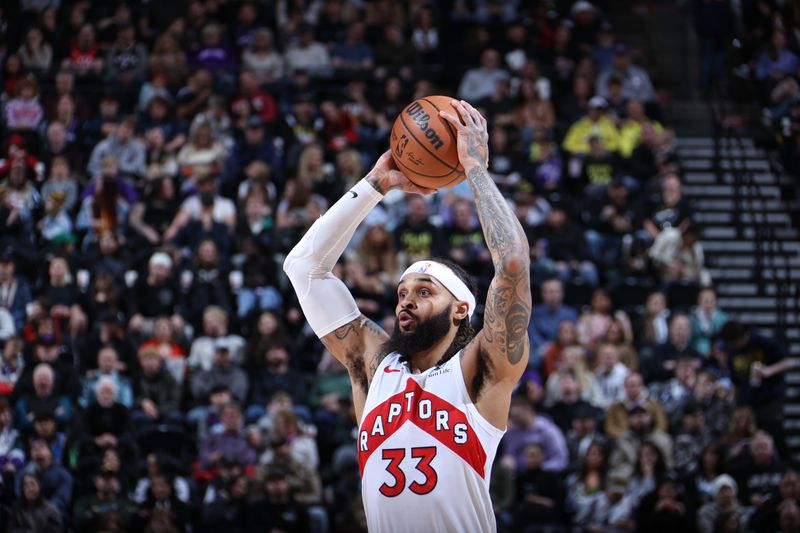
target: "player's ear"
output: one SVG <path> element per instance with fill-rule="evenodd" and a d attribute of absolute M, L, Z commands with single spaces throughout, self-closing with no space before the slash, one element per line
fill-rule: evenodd
<path fill-rule="evenodd" d="M 454 312 L 453 319 L 459 320 L 468 319 L 469 315 L 469 304 L 465 301 L 454 300 L 453 304 L 454 308 Z"/>

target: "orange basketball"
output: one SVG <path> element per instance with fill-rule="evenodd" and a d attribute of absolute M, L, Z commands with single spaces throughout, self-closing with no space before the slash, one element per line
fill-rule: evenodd
<path fill-rule="evenodd" d="M 459 162 L 456 141 L 456 132 L 453 126 L 439 116 L 439 111 L 444 110 L 457 116 L 457 112 L 450 104 L 452 98 L 444 96 L 428 96 L 414 101 L 401 112 L 394 122 L 390 137 L 390 149 L 397 167 L 414 183 L 426 188 L 437 189 L 454 186 L 465 179 L 464 169 Z"/>

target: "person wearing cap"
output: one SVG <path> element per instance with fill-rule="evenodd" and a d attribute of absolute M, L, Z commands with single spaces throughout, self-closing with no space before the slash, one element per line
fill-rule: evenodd
<path fill-rule="evenodd" d="M 738 487 L 736 481 L 730 476 L 726 474 L 722 474 L 713 480 L 712 485 L 713 501 L 706 503 L 698 510 L 697 517 L 697 527 L 698 533 L 715 533 L 717 530 L 716 525 L 718 518 L 724 514 L 732 513 L 737 516 L 740 526 L 738 531 L 743 531 L 746 516 L 745 510 L 739 502 L 737 498 Z"/>
<path fill-rule="evenodd" d="M 679 410 L 680 414 L 679 423 L 671 430 L 674 437 L 675 463 L 676 470 L 682 474 L 692 475 L 696 472 L 700 455 L 707 445 L 712 442 L 712 435 L 705 418 L 703 407 L 700 403 L 690 399 Z"/>
<path fill-rule="evenodd" d="M 139 277 L 131 289 L 127 300 L 129 313 L 131 317 L 128 326 L 132 330 L 141 334 L 148 334 L 152 329 L 154 319 L 161 316 L 170 316 L 174 326 L 178 329 L 184 328 L 184 321 L 181 315 L 183 308 L 183 297 L 172 272 L 172 257 L 166 253 L 160 251 L 151 255 L 148 264 L 147 275 Z"/>
<path fill-rule="evenodd" d="M 26 476 L 33 475 L 39 480 L 41 488 L 41 496 L 57 508 L 63 520 L 67 520 L 72 500 L 74 485 L 73 477 L 69 471 L 54 460 L 52 451 L 48 444 L 45 440 L 37 438 L 31 440 L 29 445 L 30 453 L 30 460 L 16 475 L 14 486 L 17 496 L 21 495 L 23 488 L 23 482 Z"/>
<path fill-rule="evenodd" d="M 655 428 L 653 416 L 646 403 L 635 405 L 629 410 L 630 424 L 629 428 L 614 440 L 614 448 L 610 456 L 609 465 L 610 470 L 614 475 L 628 477 L 633 474 L 641 446 L 647 441 L 657 447 L 663 455 L 667 468 L 671 470 L 673 463 L 673 440 L 669 434 Z"/>
<path fill-rule="evenodd" d="M 607 103 L 602 96 L 594 96 L 589 101 L 587 115 L 573 123 L 569 128 L 562 144 L 564 150 L 574 156 L 586 156 L 590 150 L 590 138 L 598 137 L 604 148 L 611 152 L 616 152 L 619 148 L 619 132 L 616 126 L 606 113 Z"/>
<path fill-rule="evenodd" d="M 629 48 L 625 43 L 617 42 L 613 49 L 612 66 L 600 72 L 596 81 L 596 93 L 604 98 L 608 96 L 607 82 L 611 76 L 617 76 L 622 80 L 624 96 L 630 100 L 638 100 L 646 103 L 655 101 L 656 97 L 654 88 L 647 72 L 643 69 L 632 64 Z"/>
<path fill-rule="evenodd" d="M 136 507 L 122 491 L 119 478 L 116 473 L 101 466 L 95 472 L 93 476 L 94 492 L 79 497 L 75 502 L 73 514 L 76 533 L 88 533 L 102 530 L 106 520 L 113 515 L 116 521 L 126 532 L 136 512 Z"/>
<path fill-rule="evenodd" d="M 452 99 L 451 108 L 439 114 L 457 132 L 459 161 L 465 169 L 495 271 L 487 293 L 482 331 L 474 334 L 470 321 L 478 305 L 469 275 L 453 263 L 426 258 L 411 265 L 398 279 L 395 329 L 389 334 L 362 314 L 347 286 L 331 272 L 360 223 L 391 189 L 424 195 L 432 191 L 417 186 L 395 168 L 390 151 L 381 155 L 372 171 L 320 217 L 287 256 L 283 265 L 309 324 L 335 358 L 348 369 L 352 387 L 354 410 L 359 426 L 357 437 L 367 523 L 372 530 L 492 531 L 497 529 L 489 492 L 488 469 L 507 425 L 512 392 L 527 366 L 529 350 L 527 331 L 531 309 L 530 276 L 530 248 L 522 226 L 488 174 L 488 133 L 486 119 L 469 103 Z M 441 448 L 452 442 L 474 445 L 479 454 L 470 460 Z M 421 476 L 400 466 L 405 455 L 420 457 Z M 440 420 L 439 425 L 416 422 L 420 408 L 424 420 Z M 420 511 L 411 516 L 406 511 L 411 504 Z M 387 471 L 385 458 L 392 456 L 393 466 Z M 425 450 L 417 449 L 421 442 L 431 443 Z M 562 438 L 563 456 L 566 464 L 566 449 Z M 402 406 L 392 398 L 405 398 Z M 413 473 L 415 482 L 405 483 Z"/>
<path fill-rule="evenodd" d="M 244 135 L 236 140 L 232 149 L 226 170 L 226 180 L 237 184 L 241 179 L 241 174 L 248 165 L 256 160 L 268 164 L 275 174 L 274 179 L 280 180 L 281 176 L 280 170 L 281 162 L 276 152 L 273 137 L 267 133 L 268 122 L 254 110 L 254 114 L 243 120 Z"/>

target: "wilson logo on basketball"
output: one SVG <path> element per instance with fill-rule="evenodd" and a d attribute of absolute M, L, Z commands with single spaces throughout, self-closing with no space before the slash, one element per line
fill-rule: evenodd
<path fill-rule="evenodd" d="M 444 146 L 444 142 L 433 128 L 430 128 L 428 123 L 431 118 L 430 114 L 426 113 L 423 109 L 421 103 L 415 102 L 406 109 L 406 114 L 410 117 L 423 133 L 425 137 L 433 147 L 437 150 Z"/>

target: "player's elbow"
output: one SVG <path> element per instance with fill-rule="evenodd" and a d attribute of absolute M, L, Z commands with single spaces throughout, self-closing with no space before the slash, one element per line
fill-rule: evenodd
<path fill-rule="evenodd" d="M 511 253 L 501 257 L 497 270 L 511 277 L 516 277 L 529 272 L 530 268 L 530 256 L 526 253 Z"/>

